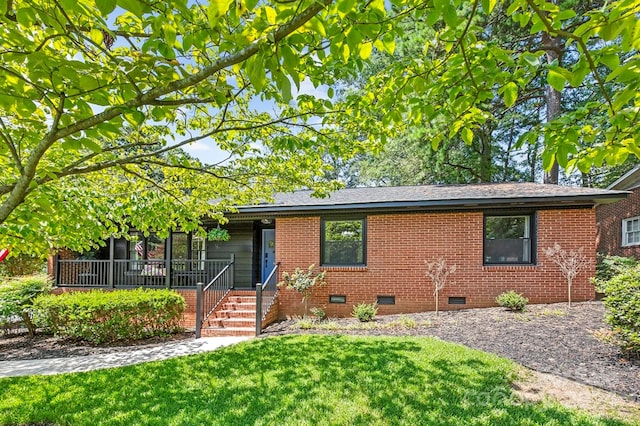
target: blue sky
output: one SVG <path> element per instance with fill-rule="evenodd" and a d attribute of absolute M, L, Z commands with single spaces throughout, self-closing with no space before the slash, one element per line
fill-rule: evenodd
<path fill-rule="evenodd" d="M 198 158 L 205 163 L 212 164 L 223 161 L 228 157 L 228 153 L 220 149 L 214 140 L 209 137 L 200 141 L 184 146 L 183 149 L 188 153 Z M 297 93 L 293 93 L 294 98 L 300 94 L 312 95 L 319 98 L 328 99 L 327 91 L 329 87 L 320 85 L 317 89 L 313 85 L 307 78 L 300 83 L 300 91 Z M 257 111 L 272 113 L 275 109 L 275 105 L 271 102 L 267 102 L 256 99 L 249 104 Z M 295 85 L 292 83 L 292 89 L 295 90 Z"/>

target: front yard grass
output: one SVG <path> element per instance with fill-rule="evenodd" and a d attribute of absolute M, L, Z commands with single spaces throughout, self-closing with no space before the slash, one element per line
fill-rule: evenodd
<path fill-rule="evenodd" d="M 123 425 L 141 424 L 170 425 L 231 424 L 294 425 L 351 424 L 376 425 L 399 424 L 414 425 L 494 425 L 498 424 L 607 425 L 624 424 L 614 420 L 594 417 L 550 403 L 524 404 L 513 396 L 510 385 L 518 366 L 506 359 L 435 339 L 410 337 L 398 338 L 302 335 L 258 339 L 210 353 L 120 368 L 55 376 L 33 376 L 0 380 L 0 424 Z"/>

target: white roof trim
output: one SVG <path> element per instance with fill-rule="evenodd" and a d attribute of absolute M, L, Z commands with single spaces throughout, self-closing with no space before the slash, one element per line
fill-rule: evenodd
<path fill-rule="evenodd" d="M 618 189 L 616 187 L 632 176 L 639 171 L 640 171 L 640 165 L 635 167 L 626 173 L 614 182 L 609 186 L 606 188 L 610 190 L 614 189 Z M 637 187 L 637 185 L 633 187 Z"/>

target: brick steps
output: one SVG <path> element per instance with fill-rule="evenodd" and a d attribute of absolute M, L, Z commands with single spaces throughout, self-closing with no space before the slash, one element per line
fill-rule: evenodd
<path fill-rule="evenodd" d="M 235 327 L 233 328 L 203 328 L 201 331 L 201 337 L 209 337 L 232 336 L 255 336 L 255 327 Z"/>
<path fill-rule="evenodd" d="M 255 318 L 256 312 L 255 308 L 256 300 L 255 293 L 251 291 L 232 291 L 205 322 L 201 331 L 202 337 L 229 336 L 251 336 L 255 335 Z"/>
<path fill-rule="evenodd" d="M 253 310 L 255 311 L 255 297 L 253 302 L 223 302 L 220 306 L 222 310 L 229 311 L 240 310 L 238 311 Z"/>
<path fill-rule="evenodd" d="M 250 309 L 238 310 L 231 309 L 229 310 L 217 310 L 211 315 L 218 319 L 229 318 L 255 318 L 255 309 L 251 310 Z"/>

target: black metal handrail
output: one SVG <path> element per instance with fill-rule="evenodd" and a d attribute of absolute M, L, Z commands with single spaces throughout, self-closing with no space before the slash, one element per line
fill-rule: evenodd
<path fill-rule="evenodd" d="M 279 290 L 278 285 L 278 275 L 277 273 L 281 262 L 277 262 L 268 276 L 263 283 L 256 283 L 256 336 L 260 335 L 262 328 L 262 323 L 268 314 L 277 296 Z"/>
<path fill-rule="evenodd" d="M 234 273 L 233 268 L 235 261 L 233 254 L 229 262 L 206 286 L 201 283 L 197 283 L 196 288 L 196 338 L 200 338 L 200 332 L 203 324 L 207 319 L 215 310 L 234 286 Z"/>

